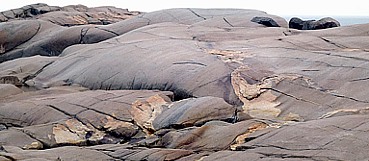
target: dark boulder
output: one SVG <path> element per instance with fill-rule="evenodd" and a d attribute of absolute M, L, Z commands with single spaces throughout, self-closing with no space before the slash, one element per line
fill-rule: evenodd
<path fill-rule="evenodd" d="M 292 28 L 300 30 L 308 30 L 312 29 L 312 22 L 316 20 L 311 20 L 305 21 L 299 18 L 293 17 L 295 18 L 291 18 L 289 22 L 289 28 Z"/>
<path fill-rule="evenodd" d="M 289 28 L 293 28 L 295 29 L 302 30 L 304 21 L 302 19 L 295 17 L 294 17 L 290 19 L 289 24 Z"/>
<path fill-rule="evenodd" d="M 340 25 L 340 23 L 336 20 L 330 17 L 326 17 L 324 18 L 323 18 L 315 22 L 315 29 L 323 29 L 328 28 L 339 27 Z"/>
<path fill-rule="evenodd" d="M 271 18 L 269 17 L 254 17 L 251 21 L 256 23 L 261 24 L 268 27 L 280 27 L 280 25 L 275 21 Z"/>
<path fill-rule="evenodd" d="M 328 17 L 323 18 L 317 21 L 315 20 L 307 20 L 305 21 L 299 18 L 295 17 L 294 17 L 290 19 L 289 24 L 289 28 L 291 28 L 301 30 L 314 30 L 330 28 L 335 27 L 339 27 L 340 25 L 340 23 L 336 20 L 332 18 Z"/>

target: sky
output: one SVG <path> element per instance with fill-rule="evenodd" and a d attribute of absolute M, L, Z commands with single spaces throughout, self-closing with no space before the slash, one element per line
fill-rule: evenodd
<path fill-rule="evenodd" d="M 126 8 L 132 11 L 140 11 L 147 12 L 171 8 L 232 8 L 255 9 L 265 11 L 271 14 L 282 16 L 292 16 L 296 15 L 301 16 L 305 15 L 334 16 L 369 16 L 368 2 L 361 0 L 310 0 L 306 1 L 292 0 L 150 0 L 78 0 L 6 0 L 6 3 L 1 3 L 0 10 L 1 11 L 17 8 L 30 4 L 39 3 L 44 3 L 55 6 L 61 6 L 81 4 L 91 7 L 104 6 L 114 6 L 120 8 Z"/>

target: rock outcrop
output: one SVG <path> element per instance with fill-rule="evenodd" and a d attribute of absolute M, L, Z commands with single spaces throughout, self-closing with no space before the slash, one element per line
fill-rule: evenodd
<path fill-rule="evenodd" d="M 368 91 L 362 88 L 369 85 L 368 77 L 369 61 L 367 54 L 369 50 L 368 40 L 369 24 L 365 24 L 332 28 L 328 30 L 302 31 L 290 28 L 284 19 L 261 11 L 240 9 L 170 9 L 146 13 L 108 25 L 83 25 L 67 27 L 41 20 L 43 15 L 70 11 L 93 12 L 81 6 L 38 8 L 36 12 L 31 9 L 28 17 L 12 21 L 0 23 L 0 160 L 180 160 L 345 160 L 365 160 L 369 158 L 368 148 L 369 108 Z M 330 19 L 315 22 L 317 26 L 329 26 Z"/>
<path fill-rule="evenodd" d="M 81 5 L 71 5 L 63 7 L 51 6 L 41 3 L 37 3 L 39 4 L 34 4 L 25 6 L 21 8 L 0 12 L 0 22 L 4 22 L 8 21 L 30 19 L 38 19 L 48 21 L 55 24 L 63 26 L 71 26 L 91 24 L 101 25 L 105 25 L 115 23 L 119 21 L 124 20 L 137 15 L 141 13 L 136 11 L 132 12 L 128 11 L 128 9 L 122 9 L 114 7 L 103 7 L 89 8 L 85 6 Z"/>
<path fill-rule="evenodd" d="M 289 28 L 291 28 L 301 30 L 315 30 L 331 28 L 340 26 L 340 23 L 336 20 L 330 17 L 326 17 L 316 21 L 317 20 L 309 20 L 305 21 L 299 18 L 295 17 L 294 17 L 290 19 L 289 24 Z"/>

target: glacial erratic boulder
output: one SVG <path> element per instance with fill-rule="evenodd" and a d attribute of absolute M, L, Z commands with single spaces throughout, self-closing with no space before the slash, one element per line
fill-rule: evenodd
<path fill-rule="evenodd" d="M 324 29 L 328 28 L 339 27 L 340 25 L 340 23 L 336 20 L 330 17 L 326 17 L 324 18 L 323 18 L 315 22 L 315 29 Z"/>
<path fill-rule="evenodd" d="M 277 22 L 272 19 L 273 18 L 267 17 L 253 17 L 255 18 L 251 19 L 251 21 L 256 23 L 261 24 L 268 27 L 280 27 Z"/>
<path fill-rule="evenodd" d="M 301 30 L 313 30 L 324 29 L 328 28 L 339 27 L 340 25 L 340 23 L 336 20 L 330 17 L 326 17 L 316 21 L 317 20 L 307 20 L 305 21 L 299 18 L 295 17 L 293 18 L 291 18 L 289 22 L 289 28 L 291 28 Z"/>

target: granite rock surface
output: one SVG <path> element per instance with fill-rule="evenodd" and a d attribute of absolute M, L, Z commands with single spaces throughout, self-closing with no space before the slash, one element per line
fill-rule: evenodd
<path fill-rule="evenodd" d="M 260 11 L 243 9 L 169 9 L 136 15 L 113 7 L 88 8 L 81 6 L 53 7 L 37 4 L 22 8 L 23 14 L 17 14 L 19 9 L 0 13 L 0 19 L 6 19 L 0 26 L 0 160 L 210 160 L 334 160 L 368 160 L 369 98 L 365 87 L 369 86 L 369 47 L 368 40 L 369 24 L 365 24 L 304 31 L 288 28 L 288 23 L 283 18 Z M 85 23 L 76 25 L 63 25 L 65 19 L 57 15 L 68 11 L 67 15 L 90 14 L 100 11 L 109 16 L 111 12 L 123 12 L 132 17 L 110 24 Z"/>

